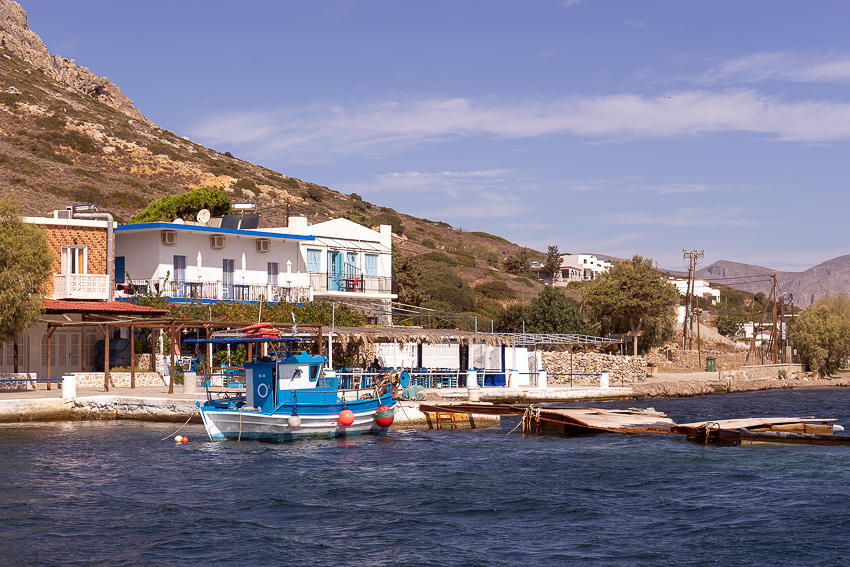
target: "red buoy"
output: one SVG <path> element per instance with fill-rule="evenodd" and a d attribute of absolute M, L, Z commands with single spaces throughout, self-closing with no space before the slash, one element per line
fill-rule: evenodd
<path fill-rule="evenodd" d="M 340 412 L 339 417 L 339 423 L 343 426 L 350 426 L 354 421 L 354 415 L 352 411 L 348 409 L 345 409 Z"/>
<path fill-rule="evenodd" d="M 374 417 L 376 423 L 379 427 L 384 428 L 389 427 L 393 423 L 394 419 L 394 411 L 390 408 L 386 406 L 381 405 L 378 409 Z"/>

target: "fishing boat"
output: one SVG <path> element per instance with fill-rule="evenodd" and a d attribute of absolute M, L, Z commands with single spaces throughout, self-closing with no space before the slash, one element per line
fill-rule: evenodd
<path fill-rule="evenodd" d="M 252 361 L 244 363 L 245 393 L 213 392 L 208 386 L 206 403 L 199 404 L 202 421 L 211 440 L 237 439 L 292 440 L 302 438 L 322 438 L 370 433 L 379 434 L 387 431 L 393 421 L 396 402 L 393 398 L 389 371 L 355 388 L 345 388 L 336 372 L 328 368 L 328 357 L 308 353 L 302 350 L 291 350 L 293 339 L 279 338 L 266 333 L 243 338 L 199 339 L 194 342 L 265 343 L 271 345 L 272 355 L 254 357 Z"/>

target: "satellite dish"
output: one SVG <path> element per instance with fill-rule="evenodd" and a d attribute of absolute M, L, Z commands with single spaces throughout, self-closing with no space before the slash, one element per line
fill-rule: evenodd
<path fill-rule="evenodd" d="M 177 218 L 173 220 L 172 223 L 175 224 L 181 225 L 185 223 L 185 221 L 181 218 Z"/>
<path fill-rule="evenodd" d="M 211 212 L 207 209 L 201 209 L 197 214 L 197 221 L 204 225 L 208 223 L 211 217 Z"/>

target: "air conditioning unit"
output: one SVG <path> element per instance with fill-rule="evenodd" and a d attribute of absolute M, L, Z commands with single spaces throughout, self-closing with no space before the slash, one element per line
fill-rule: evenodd
<path fill-rule="evenodd" d="M 212 249 L 221 249 L 225 248 L 225 237 L 222 235 L 212 235 L 210 238 L 210 245 Z"/>
<path fill-rule="evenodd" d="M 54 213 L 54 219 L 71 219 L 72 217 L 72 211 L 67 209 L 65 210 L 55 210 Z"/>
<path fill-rule="evenodd" d="M 258 239 L 256 242 L 256 249 L 258 253 L 265 253 L 270 251 L 270 247 L 271 243 L 269 239 Z"/>
<path fill-rule="evenodd" d="M 176 245 L 176 231 L 165 230 L 161 232 L 161 241 L 163 245 Z"/>

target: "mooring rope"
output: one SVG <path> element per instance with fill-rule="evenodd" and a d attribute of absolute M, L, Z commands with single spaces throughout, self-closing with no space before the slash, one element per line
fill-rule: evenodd
<path fill-rule="evenodd" d="M 161 439 L 161 441 L 164 440 L 174 437 L 180 431 L 187 425 L 194 415 L 194 410 L 189 416 L 184 424 L 174 432 L 171 434 Z"/>
<path fill-rule="evenodd" d="M 528 424 L 529 429 L 531 424 L 531 419 L 533 419 L 538 423 L 540 422 L 541 408 L 530 405 L 529 406 L 522 415 L 520 422 L 507 434 L 509 435 L 515 431 L 521 426 L 523 426 L 523 433 L 526 428 L 526 421 Z"/>
<path fill-rule="evenodd" d="M 400 403 L 396 404 L 402 409 L 402 411 L 407 419 L 409 424 L 415 429 L 419 432 L 422 433 L 423 431 L 416 426 L 409 417 L 406 413 L 404 406 Z"/>

